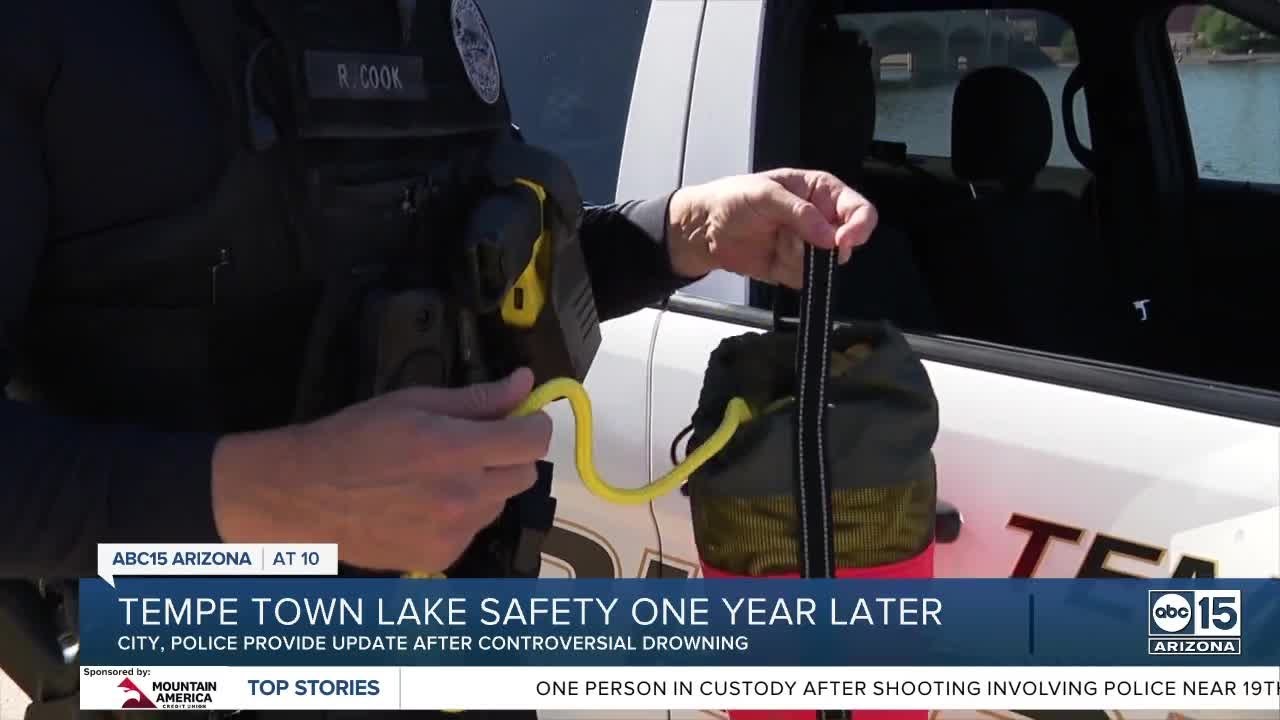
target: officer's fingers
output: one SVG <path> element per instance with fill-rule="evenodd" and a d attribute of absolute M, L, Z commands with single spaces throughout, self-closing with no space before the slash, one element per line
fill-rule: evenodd
<path fill-rule="evenodd" d="M 771 219 L 809 244 L 822 249 L 832 249 L 835 245 L 835 227 L 815 205 L 783 184 L 776 182 L 762 184 L 761 190 L 762 196 L 755 209 L 761 214 Z"/>
<path fill-rule="evenodd" d="M 867 242 L 876 224 L 876 211 L 869 201 L 833 174 L 821 171 L 784 168 L 767 172 L 767 176 L 790 192 L 809 201 L 827 220 L 834 229 L 833 243 L 828 245 L 814 243 L 816 247 L 826 248 L 833 247 L 838 248 L 838 258 L 841 263 L 847 262 L 855 248 Z"/>
<path fill-rule="evenodd" d="M 522 466 L 494 468 L 456 478 L 457 482 L 434 502 L 431 518 L 436 539 L 445 549 L 455 547 L 459 553 L 475 534 L 497 518 L 510 498 L 532 487 L 536 480 L 536 467 L 532 464 Z"/>
<path fill-rule="evenodd" d="M 819 171 L 802 171 L 801 176 L 803 185 L 808 188 L 808 199 L 835 225 L 834 245 L 838 250 L 839 263 L 846 263 L 855 249 L 868 241 L 875 227 L 877 220 L 875 208 L 868 200 L 833 174 Z"/>
<path fill-rule="evenodd" d="M 836 232 L 836 244 L 839 249 L 839 258 L 841 263 L 847 262 L 854 249 L 868 242 L 878 224 L 878 213 L 871 203 L 850 190 L 847 194 L 849 197 L 841 200 L 840 214 L 841 220 Z"/>
<path fill-rule="evenodd" d="M 548 453 L 553 427 L 550 417 L 544 412 L 536 412 L 529 415 L 490 421 L 478 421 L 455 418 L 433 425 L 443 431 L 437 441 L 443 443 L 443 449 L 447 454 L 445 462 L 454 461 L 466 467 L 501 467 L 527 464 L 543 458 Z"/>
<path fill-rule="evenodd" d="M 531 463 L 522 465 L 503 467 L 492 467 L 485 470 L 478 484 L 479 496 L 482 500 L 476 504 L 474 518 L 479 520 L 482 525 L 492 521 L 501 511 L 507 499 L 533 487 L 537 479 L 536 465 Z"/>
<path fill-rule="evenodd" d="M 779 232 L 777 244 L 778 245 L 777 252 L 779 261 L 794 264 L 802 263 L 805 250 L 805 242 L 792 232 L 784 230 Z"/>
<path fill-rule="evenodd" d="M 456 531 L 444 531 L 436 515 L 439 505 L 434 502 L 416 502 L 413 514 L 404 511 L 361 514 L 358 522 L 352 522 L 345 533 L 338 539 L 342 562 L 371 570 L 401 572 L 430 572 L 439 570 L 451 562 L 465 547 L 468 536 Z"/>
<path fill-rule="evenodd" d="M 770 279 L 777 283 L 796 290 L 801 287 L 803 272 L 804 246 L 803 241 L 786 232 L 780 234 L 778 246 L 770 271 Z"/>
<path fill-rule="evenodd" d="M 449 484 L 434 491 L 438 497 L 433 503 L 434 508 L 432 519 L 437 526 L 437 531 L 446 535 L 450 541 L 464 542 L 498 515 L 507 499 L 533 484 L 535 477 L 534 465 L 530 464 L 524 479 L 528 482 L 522 488 L 510 489 L 512 472 L 493 480 L 490 470 L 473 471 L 454 476 Z"/>
<path fill-rule="evenodd" d="M 494 382 L 482 383 L 456 388 L 413 387 L 396 392 L 396 401 L 424 412 L 452 417 L 479 420 L 488 420 L 504 417 L 509 414 L 529 395 L 533 385 L 533 374 L 527 369 L 521 368 L 505 378 Z"/>
<path fill-rule="evenodd" d="M 800 268 L 795 267 L 793 268 L 779 268 L 774 272 L 773 279 L 776 283 L 786 287 L 792 290 L 800 290 L 803 286 L 803 274 Z"/>

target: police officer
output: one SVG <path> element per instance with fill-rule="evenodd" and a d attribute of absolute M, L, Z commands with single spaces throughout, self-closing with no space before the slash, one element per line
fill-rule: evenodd
<path fill-rule="evenodd" d="M 217 28 L 214 18 L 194 34 L 185 21 L 211 13 L 198 2 L 171 2 L 17 3 L 0 24 L 0 360 L 0 376 L 24 402 L 0 399 L 0 575 L 93 574 L 95 543 L 133 541 L 338 541 L 349 562 L 383 568 L 442 567 L 508 496 L 530 483 L 531 463 L 545 452 L 550 430 L 546 416 L 500 420 L 530 389 L 532 379 L 526 371 L 496 383 L 452 390 L 414 389 L 371 400 L 316 422 L 291 426 L 266 397 L 288 382 L 270 377 L 297 355 L 296 333 L 279 339 L 277 328 L 246 334 L 262 344 L 236 347 L 258 396 L 254 417 L 237 427 L 192 420 L 191 406 L 215 400 L 195 382 L 201 378 L 148 357 L 166 338 L 121 337 L 128 328 L 74 327 L 103 297 L 45 302 L 39 293 L 56 273 L 82 271 L 46 261 L 59 247 L 76 246 L 90 258 L 143 250 L 129 228 L 144 221 L 198 211 L 228 161 L 220 105 L 197 51 Z M 800 237 L 820 247 L 840 246 L 842 258 L 867 239 L 876 221 L 873 206 L 828 174 L 781 170 L 685 188 L 665 197 L 587 210 L 581 235 L 602 319 L 629 313 L 718 268 L 792 286 L 800 282 Z M 81 408 L 51 385 L 56 381 L 133 400 L 110 409 Z M 73 335 L 76 354 L 25 362 L 28 346 L 42 345 L 41 334 Z M 274 298 L 260 294 L 241 322 L 267 317 Z M 346 3 L 371 16 L 388 3 Z M 449 2 L 422 2 L 417 11 L 423 18 Z M 171 331 L 161 312 L 154 315 L 155 334 Z M 168 236 L 163 241 L 179 249 L 193 238 Z M 106 377 L 94 368 L 108 365 L 120 374 Z M 198 275 L 204 282 L 218 274 L 202 266 Z M 141 339 L 148 347 L 120 346 Z"/>
<path fill-rule="evenodd" d="M 503 419 L 533 387 L 527 369 L 499 380 L 450 389 L 419 387 L 383 394 L 301 422 L 292 414 L 295 385 L 318 299 L 302 266 L 341 243 L 324 246 L 324 228 L 343 226 L 342 184 L 419 156 L 448 154 L 453 130 L 461 145 L 511 127 L 494 63 L 485 74 L 485 29 L 472 0 L 259 2 L 69 0 L 61 3 L 8 3 L 0 36 L 0 381 L 9 391 L 0 401 L 0 577 L 92 576 L 96 544 L 108 542 L 338 542 L 345 564 L 392 570 L 447 567 L 514 495 L 534 483 L 534 463 L 546 453 L 551 430 L 547 415 Z M 796 287 L 801 281 L 802 242 L 838 250 L 842 263 L 876 226 L 875 210 L 861 196 L 827 173 L 781 169 L 688 187 L 662 197 L 585 210 L 580 239 L 601 320 L 632 312 L 717 269 Z M 360 80 L 361 55 L 378 43 L 401 59 L 383 62 L 372 85 Z M 340 250 L 378 244 L 360 234 Z"/>

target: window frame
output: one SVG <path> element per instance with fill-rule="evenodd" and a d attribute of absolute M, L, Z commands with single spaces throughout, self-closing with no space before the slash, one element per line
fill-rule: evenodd
<path fill-rule="evenodd" d="M 599 60 L 599 53 L 591 55 L 589 47 L 575 48 L 572 31 L 555 30 L 555 43 L 548 47 L 548 38 L 539 33 L 517 32 L 529 19 L 529 8 L 519 0 L 480 0 L 480 7 L 494 36 L 504 93 L 511 108 L 511 120 L 531 143 L 554 149 L 573 167 L 582 195 L 590 204 L 606 204 L 617 201 L 626 149 L 645 50 L 651 41 L 658 0 L 630 0 L 624 8 L 620 2 L 607 7 L 585 0 L 562 0 L 560 12 L 573 12 L 575 5 L 592 7 L 605 15 L 617 18 L 606 43 L 619 72 L 607 74 L 590 60 Z M 575 109 L 563 114 L 570 119 L 561 123 L 543 123 L 551 106 L 546 99 L 566 90 L 583 90 L 577 98 L 591 110 L 586 114 Z M 565 149 L 565 145 L 578 142 L 612 141 L 616 135 L 618 142 L 605 153 Z M 531 74 L 577 82 L 528 82 L 531 66 L 538 68 Z M 544 128 L 555 135 L 554 141 L 539 136 Z M 633 58 L 620 52 L 635 47 Z M 610 102 L 601 103 L 601 95 L 607 95 Z M 613 142 L 599 142 L 600 146 L 613 146 Z M 627 18 L 634 9 L 636 19 Z"/>
<path fill-rule="evenodd" d="M 1250 387 L 1242 387 L 1152 370 L 993 344 L 973 339 L 903 332 L 910 344 L 924 360 L 1069 387 L 1271 426 L 1280 426 L 1280 393 Z M 776 150 L 761 135 L 768 130 L 768 119 L 761 116 L 774 92 L 770 86 L 784 80 L 777 60 L 780 16 L 812 12 L 814 5 L 825 0 L 789 0 L 785 2 L 765 2 L 760 50 L 757 56 L 756 111 L 751 172 L 778 164 Z M 747 302 L 726 302 L 724 298 L 679 291 L 655 308 L 768 331 L 787 324 L 789 319 L 776 319 L 770 308 L 759 306 L 757 294 L 758 282 L 741 278 L 749 290 Z M 1090 104 L 1089 114 L 1091 121 L 1097 110 Z M 1095 144 L 1098 136 L 1090 132 Z"/>

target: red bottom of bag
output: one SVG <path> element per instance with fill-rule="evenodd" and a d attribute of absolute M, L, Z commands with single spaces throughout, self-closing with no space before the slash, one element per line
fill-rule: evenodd
<path fill-rule="evenodd" d="M 727 712 L 731 720 L 813 720 L 818 715 L 812 710 L 731 710 Z M 929 710 L 851 710 L 852 720 L 928 720 Z"/>
<path fill-rule="evenodd" d="M 934 545 L 930 544 L 926 549 L 917 555 L 901 562 L 867 568 L 837 568 L 836 579 L 928 579 L 934 577 Z M 815 720 L 815 710 L 729 710 L 730 720 Z M 858 711 L 851 711 L 853 720 L 928 720 L 929 710 L 876 710 Z M 702 562 L 703 576 L 709 579 L 747 579 L 747 576 L 731 575 Z M 799 578 L 799 572 L 774 575 L 761 576 L 765 578 L 794 579 Z"/>
<path fill-rule="evenodd" d="M 865 568 L 836 568 L 836 579 L 930 579 L 934 577 L 934 545 L 932 543 L 917 555 L 900 562 Z M 726 573 L 701 561 L 703 576 L 709 579 L 753 579 L 752 576 L 743 576 Z M 801 576 L 798 572 L 759 576 L 762 579 L 797 579 Z"/>

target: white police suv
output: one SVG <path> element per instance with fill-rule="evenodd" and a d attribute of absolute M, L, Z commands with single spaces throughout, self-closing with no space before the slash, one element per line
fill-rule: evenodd
<path fill-rule="evenodd" d="M 1280 295 L 1273 277 L 1280 260 L 1280 62 L 1223 45 L 1195 18 L 1214 13 L 1280 33 L 1280 6 L 1269 0 L 1236 0 L 1191 7 L 1153 0 L 1088 3 L 1052 0 L 999 4 L 942 0 L 483 0 L 515 116 L 527 139 L 567 156 L 589 203 L 648 197 L 685 185 L 784 165 L 832 171 L 858 186 L 880 209 L 881 228 L 838 277 L 837 317 L 886 318 L 905 331 L 925 361 L 940 402 L 941 430 L 936 446 L 941 498 L 937 573 L 945 577 L 1280 577 L 1280 352 L 1271 336 L 1280 325 Z M 771 328 L 786 298 L 737 276 L 711 276 L 659 306 L 604 324 L 604 343 L 586 384 L 594 403 L 597 466 L 609 484 L 637 487 L 658 478 L 683 454 L 678 437 L 691 420 L 709 354 L 725 337 Z M 573 417 L 563 403 L 555 405 L 558 518 L 543 559 L 547 577 L 685 577 L 699 574 L 686 497 L 676 493 L 635 509 L 605 504 L 573 480 Z M 807 54 L 804 35 L 820 21 L 833 21 L 861 53 Z M 991 710 L 991 718 L 1037 717 Z M 1125 719 L 1170 715 L 1124 712 Z"/>

